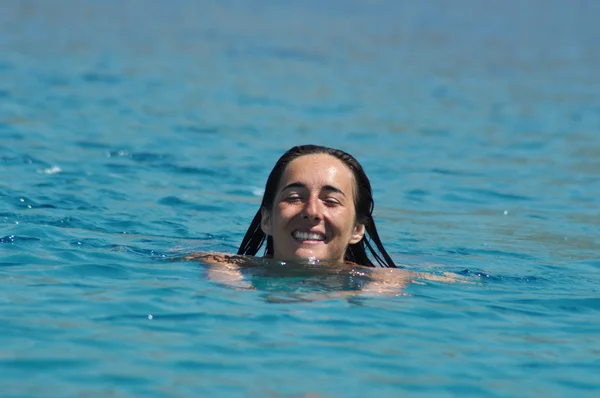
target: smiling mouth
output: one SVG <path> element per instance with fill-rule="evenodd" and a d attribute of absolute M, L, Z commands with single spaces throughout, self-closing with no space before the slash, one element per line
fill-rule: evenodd
<path fill-rule="evenodd" d="M 292 233 L 292 237 L 296 240 L 302 242 L 324 242 L 326 239 L 324 235 L 320 233 L 314 232 L 307 232 L 295 231 Z"/>

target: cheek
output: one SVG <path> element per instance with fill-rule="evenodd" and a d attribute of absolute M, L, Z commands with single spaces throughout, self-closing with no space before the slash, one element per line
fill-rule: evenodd
<path fill-rule="evenodd" d="M 293 208 L 287 204 L 283 203 L 280 203 L 274 210 L 273 215 L 275 223 L 279 224 L 284 223 L 288 220 L 292 218 L 294 213 Z"/>
<path fill-rule="evenodd" d="M 335 224 L 341 229 L 348 230 L 352 230 L 355 222 L 355 218 L 354 211 L 350 209 L 346 208 L 341 208 L 335 209 L 330 213 L 330 219 L 335 220 Z"/>
<path fill-rule="evenodd" d="M 302 208 L 303 207 L 299 205 L 294 203 L 289 203 L 283 202 L 278 204 L 277 208 L 279 213 L 282 218 L 290 218 L 301 212 Z"/>

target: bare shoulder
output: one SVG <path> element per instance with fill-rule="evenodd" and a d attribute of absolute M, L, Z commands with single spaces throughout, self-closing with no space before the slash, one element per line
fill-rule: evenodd
<path fill-rule="evenodd" d="M 198 261 L 206 263 L 212 265 L 222 265 L 245 266 L 254 265 L 258 263 L 259 259 L 255 257 L 251 256 L 235 255 L 223 253 L 211 252 L 198 252 L 196 253 L 192 253 L 187 256 L 185 256 L 185 260 L 194 261 Z"/>
<path fill-rule="evenodd" d="M 197 253 L 192 253 L 186 256 L 185 255 L 185 260 L 205 262 L 211 264 L 216 264 L 227 263 L 229 259 L 230 255 L 222 253 L 213 253 L 211 252 L 207 253 L 199 252 L 195 252 Z"/>
<path fill-rule="evenodd" d="M 198 261 L 209 265 L 208 270 L 208 278 L 213 281 L 226 285 L 235 289 L 253 290 L 254 288 L 251 282 L 245 280 L 242 270 L 243 267 L 251 265 L 254 257 L 248 256 L 233 255 L 222 253 L 192 253 L 184 258 L 187 260 L 194 261 Z"/>

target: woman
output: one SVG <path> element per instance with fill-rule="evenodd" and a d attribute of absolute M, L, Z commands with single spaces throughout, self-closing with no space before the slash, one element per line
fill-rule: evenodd
<path fill-rule="evenodd" d="M 215 254 L 193 255 L 187 259 L 200 259 L 211 264 L 218 264 L 226 267 L 211 268 L 210 274 L 212 279 L 231 283 L 244 280 L 237 266 L 252 264 L 261 247 L 266 242 L 263 258 L 269 258 L 283 262 L 318 262 L 324 265 L 344 265 L 397 268 L 379 238 L 372 214 L 374 206 L 370 182 L 359 162 L 349 154 L 340 150 L 314 145 L 304 145 L 291 148 L 276 163 L 268 178 L 262 202 L 238 250 L 238 256 L 219 255 Z M 404 285 L 408 273 L 396 273 L 396 279 L 401 278 Z"/>

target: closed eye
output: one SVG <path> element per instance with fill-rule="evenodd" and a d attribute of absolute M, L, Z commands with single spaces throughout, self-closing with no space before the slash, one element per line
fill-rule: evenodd
<path fill-rule="evenodd" d="M 301 196 L 297 194 L 294 194 L 287 196 L 284 200 L 291 203 L 297 202 L 302 200 Z"/>
<path fill-rule="evenodd" d="M 328 206 L 336 206 L 341 204 L 340 201 L 334 198 L 326 198 L 324 201 L 324 203 Z"/>

